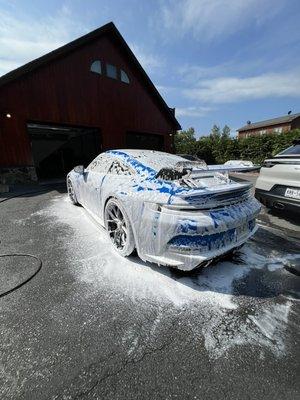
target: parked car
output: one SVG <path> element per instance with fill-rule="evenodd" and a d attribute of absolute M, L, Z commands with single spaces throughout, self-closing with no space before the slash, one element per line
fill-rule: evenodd
<path fill-rule="evenodd" d="M 200 265 L 207 265 L 215 258 L 232 251 L 240 246 L 256 232 L 255 219 L 260 210 L 260 204 L 251 193 L 251 184 L 231 181 L 225 174 L 234 167 L 215 166 L 203 168 L 201 163 L 186 160 L 176 155 L 151 150 L 111 150 L 97 156 L 85 170 L 82 165 L 76 167 L 67 175 L 67 184 L 69 196 L 73 204 L 82 204 L 107 231 L 113 245 L 122 256 L 129 256 L 135 248 L 141 259 L 163 265 L 171 266 L 184 270 L 191 270 Z"/>
<path fill-rule="evenodd" d="M 253 161 L 243 160 L 229 160 L 225 162 L 224 165 L 235 166 L 243 166 L 252 167 L 255 165 L 251 162 Z"/>
<path fill-rule="evenodd" d="M 190 161 L 194 161 L 201 162 L 206 165 L 206 162 L 198 157 L 194 155 L 188 154 L 176 154 L 179 156 L 185 159 Z"/>
<path fill-rule="evenodd" d="M 293 141 L 293 145 L 276 155 L 274 158 L 266 159 L 262 166 L 259 176 L 256 183 L 255 192 L 255 197 L 263 204 L 267 207 L 282 210 L 287 210 L 300 213 L 300 139 Z"/>

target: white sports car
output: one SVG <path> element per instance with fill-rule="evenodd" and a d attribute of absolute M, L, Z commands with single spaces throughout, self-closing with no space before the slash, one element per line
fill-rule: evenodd
<path fill-rule="evenodd" d="M 139 256 L 143 260 L 174 267 L 183 270 L 191 270 L 198 266 L 206 266 L 214 259 L 239 247 L 256 232 L 255 219 L 261 208 L 259 203 L 251 194 L 251 184 L 234 182 L 228 178 L 228 171 L 239 171 L 246 167 L 207 166 L 201 162 L 189 161 L 176 155 L 150 150 L 111 150 L 97 156 L 85 170 L 83 166 L 76 166 L 67 176 L 67 186 L 70 199 L 75 204 L 82 204 L 106 229 L 116 250 L 123 256 L 129 256 L 135 248 Z"/>

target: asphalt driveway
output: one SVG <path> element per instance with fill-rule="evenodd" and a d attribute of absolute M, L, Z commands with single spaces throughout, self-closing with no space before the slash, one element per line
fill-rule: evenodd
<path fill-rule="evenodd" d="M 135 257 L 123 259 L 114 252 L 104 232 L 88 216 L 83 208 L 71 205 L 63 189 L 22 196 L 0 203 L 1 235 L 0 280 L 0 335 L 0 399 L 257 399 L 299 399 L 299 308 L 300 278 L 286 270 L 299 263 L 300 245 L 297 235 L 298 226 L 282 230 L 264 221 L 253 239 L 248 242 L 233 259 L 222 261 L 202 271 L 185 274 L 144 262 Z M 13 290 L 27 280 L 25 284 Z"/>

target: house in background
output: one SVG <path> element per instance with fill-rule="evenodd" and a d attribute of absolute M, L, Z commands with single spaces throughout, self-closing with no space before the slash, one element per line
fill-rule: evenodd
<path fill-rule="evenodd" d="M 87 166 L 97 154 L 108 149 L 123 148 L 141 148 L 173 152 L 173 134 L 181 128 L 175 117 L 174 109 L 169 108 L 113 23 L 109 23 L 1 77 L 0 78 L 0 178 L 7 183 L 31 179 L 45 179 L 62 177 L 76 165 L 81 164 Z"/>
<path fill-rule="evenodd" d="M 238 138 L 243 138 L 253 136 L 260 136 L 265 134 L 274 133 L 280 133 L 289 131 L 293 129 L 300 128 L 300 113 L 295 114 L 291 114 L 284 116 L 267 120 L 262 121 L 253 123 L 250 122 L 246 125 L 242 127 L 237 130 L 238 134 Z"/>

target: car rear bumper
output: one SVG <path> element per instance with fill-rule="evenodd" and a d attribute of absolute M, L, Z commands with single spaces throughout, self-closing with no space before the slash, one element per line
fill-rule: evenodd
<path fill-rule="evenodd" d="M 164 207 L 159 211 L 150 208 L 146 208 L 142 219 L 143 223 L 140 230 L 140 241 L 138 247 L 138 252 L 141 258 L 158 264 L 171 266 L 183 270 L 191 270 L 200 265 L 205 265 L 208 261 L 221 256 L 240 246 L 250 237 L 254 234 L 257 228 L 255 223 L 255 219 L 261 208 L 259 203 L 255 198 L 251 198 L 246 201 L 219 209 L 190 211 L 170 210 Z"/>
<path fill-rule="evenodd" d="M 160 265 L 165 265 L 173 267 L 185 271 L 191 271 L 197 267 L 209 265 L 211 261 L 229 253 L 234 250 L 242 246 L 257 230 L 258 226 L 255 224 L 249 232 L 238 239 L 235 239 L 225 245 L 219 247 L 219 248 L 206 251 L 202 253 L 200 248 L 194 249 L 182 248 L 178 247 L 177 249 L 173 248 L 171 252 L 168 248 L 162 255 L 151 255 L 147 254 L 145 258 L 149 261 L 154 262 Z M 224 236 L 227 234 L 224 232 Z"/>
<path fill-rule="evenodd" d="M 300 200 L 289 198 L 267 191 L 260 189 L 255 189 L 255 197 L 264 205 L 268 208 L 273 208 L 284 211 L 288 211 L 296 213 L 300 213 Z"/>

